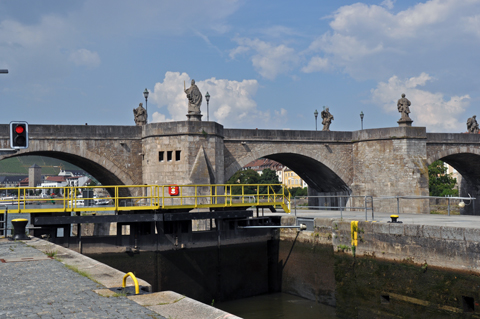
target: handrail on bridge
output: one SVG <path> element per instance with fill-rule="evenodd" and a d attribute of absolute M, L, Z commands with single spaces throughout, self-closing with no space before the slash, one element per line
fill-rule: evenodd
<path fill-rule="evenodd" d="M 450 216 L 451 212 L 451 208 L 450 201 L 453 200 L 459 200 L 463 202 L 465 200 L 469 201 L 469 204 L 464 203 L 464 207 L 466 205 L 470 205 L 472 202 L 475 208 L 475 202 L 476 198 L 472 197 L 468 193 L 469 197 L 453 196 L 427 196 L 411 195 L 385 196 L 378 197 L 381 199 L 396 199 L 397 205 L 397 213 L 399 216 L 400 212 L 400 199 L 411 199 L 409 200 L 416 199 L 446 199 L 448 204 L 448 216 Z"/>
<path fill-rule="evenodd" d="M 370 209 L 373 221 L 374 219 L 374 215 L 373 196 L 367 195 L 320 195 L 318 196 L 294 196 L 293 200 L 295 215 L 296 217 L 297 213 L 298 200 L 302 199 L 315 198 L 338 198 L 338 206 L 328 206 L 326 205 L 322 206 L 318 205 L 316 206 L 302 205 L 301 208 L 311 208 L 324 209 L 329 210 L 336 209 L 340 211 L 340 218 L 344 219 L 343 218 L 343 210 L 365 210 L 365 220 L 368 220 L 368 212 Z M 361 202 L 363 198 L 363 206 L 356 206 L 352 206 L 352 199 L 356 199 L 357 197 Z M 353 200 L 353 204 L 356 205 L 357 201 Z M 350 205 L 348 206 L 348 202 Z"/>
<path fill-rule="evenodd" d="M 285 212 L 290 213 L 291 209 L 291 196 L 289 190 L 280 184 L 198 184 L 194 185 L 127 185 L 71 187 L 18 187 L 0 188 L 0 192 L 16 196 L 0 197 L 0 205 L 8 205 L 9 213 L 34 213 L 81 212 L 146 210 L 169 209 L 185 209 L 260 206 L 281 206 Z M 40 195 L 29 195 L 40 193 Z"/>

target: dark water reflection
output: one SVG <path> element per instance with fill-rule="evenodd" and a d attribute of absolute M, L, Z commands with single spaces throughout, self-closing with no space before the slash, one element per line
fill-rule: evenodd
<path fill-rule="evenodd" d="M 253 297 L 216 304 L 213 305 L 218 308 L 246 319 L 295 319 L 299 318 L 306 319 L 325 319 L 336 318 L 335 313 L 335 308 L 321 304 L 289 294 L 281 293 L 272 294 Z"/>
<path fill-rule="evenodd" d="M 436 268 L 426 264 L 415 264 L 408 260 L 396 262 L 373 257 L 354 257 L 349 253 L 334 253 L 331 245 L 309 243 L 281 241 L 278 250 L 273 249 L 275 242 L 265 243 L 251 243 L 227 246 L 156 252 L 141 252 L 137 254 L 99 254 L 90 256 L 124 272 L 133 271 L 141 278 L 153 284 L 157 291 L 172 290 L 208 304 L 213 302 L 214 306 L 246 319 L 329 318 L 433 318 L 480 318 L 480 278 L 478 274 Z M 265 294 L 270 291 L 282 293 Z M 255 297 L 242 298 L 253 295 L 260 295 Z"/>

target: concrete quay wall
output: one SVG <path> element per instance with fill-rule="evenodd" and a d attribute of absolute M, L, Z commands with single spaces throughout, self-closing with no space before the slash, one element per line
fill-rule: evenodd
<path fill-rule="evenodd" d="M 358 221 L 356 256 L 368 256 L 390 260 L 405 261 L 456 270 L 480 273 L 480 229 L 443 226 L 409 224 L 397 223 L 381 223 Z M 316 218 L 314 221 L 315 231 L 302 231 L 301 240 L 315 243 L 331 244 L 334 253 L 347 250 L 351 254 L 352 241 L 351 222 L 336 219 Z M 284 217 L 281 224 L 290 225 L 295 224 L 295 217 Z M 282 231 L 281 240 L 291 237 L 290 231 Z"/>

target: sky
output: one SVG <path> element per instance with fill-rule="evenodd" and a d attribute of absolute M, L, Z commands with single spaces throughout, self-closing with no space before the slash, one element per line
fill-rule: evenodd
<path fill-rule="evenodd" d="M 334 118 L 330 127 L 331 131 L 355 131 L 361 128 L 360 112 L 364 113 L 364 129 L 398 126 L 399 115 L 396 104 L 403 92 L 410 101 L 413 126 L 425 126 L 428 132 L 465 132 L 467 118 L 480 114 L 480 0 L 433 0 L 420 2 L 407 0 L 351 1 L 180 0 L 75 0 L 0 0 L 0 69 L 8 69 L 9 74 L 0 74 L 0 100 L 3 123 L 22 120 L 32 124 L 135 125 L 132 110 L 145 101 L 143 94 L 145 88 L 150 92 L 147 104 L 150 122 L 185 121 L 188 104 L 183 88 L 194 78 L 202 94 L 209 93 L 208 117 L 227 128 L 307 130 L 315 130 L 314 111 L 328 107 Z M 203 121 L 208 118 L 205 98 L 202 105 Z M 323 128 L 319 117 L 318 128 Z"/>

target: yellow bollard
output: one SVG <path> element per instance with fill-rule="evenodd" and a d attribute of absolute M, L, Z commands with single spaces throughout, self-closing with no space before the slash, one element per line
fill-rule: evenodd
<path fill-rule="evenodd" d="M 26 226 L 28 222 L 28 219 L 18 218 L 20 219 L 14 219 L 11 221 L 14 228 L 14 232 L 13 239 L 16 240 L 30 240 L 30 238 L 25 234 L 26 232 Z"/>

